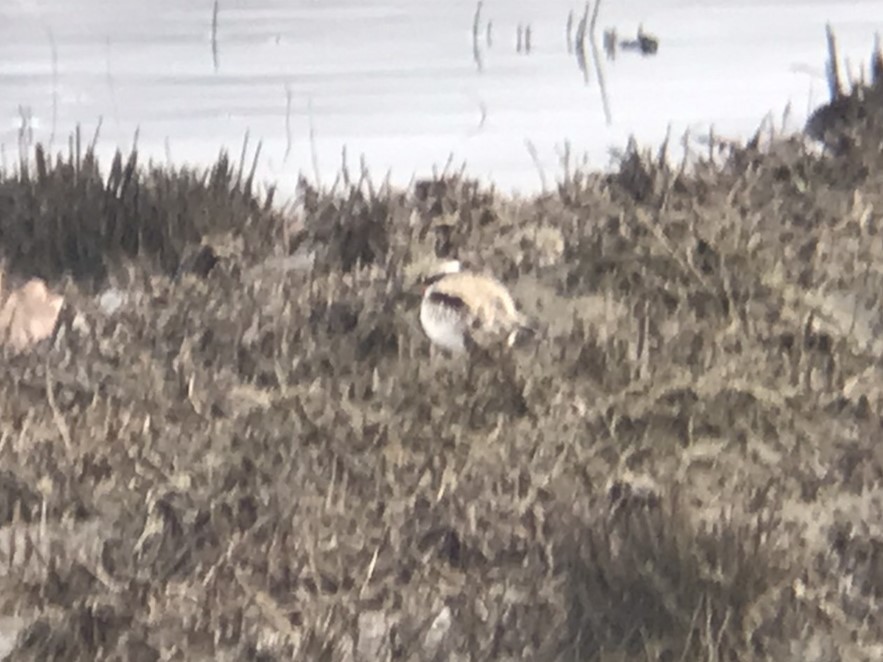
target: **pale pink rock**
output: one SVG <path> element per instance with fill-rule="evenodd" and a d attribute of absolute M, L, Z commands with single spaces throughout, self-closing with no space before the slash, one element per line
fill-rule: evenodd
<path fill-rule="evenodd" d="M 41 279 L 32 279 L 19 288 L 6 292 L 3 287 L 3 278 L 0 272 L 0 345 L 5 345 L 17 352 L 26 351 L 44 339 L 51 336 L 64 302 L 63 296 L 51 293 Z"/>

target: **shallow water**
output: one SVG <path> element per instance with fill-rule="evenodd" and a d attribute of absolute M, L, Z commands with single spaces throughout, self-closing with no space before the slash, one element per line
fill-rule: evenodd
<path fill-rule="evenodd" d="M 801 0 L 710 2 L 683 0 L 608 2 L 600 7 L 597 35 L 614 26 L 622 38 L 633 38 L 640 23 L 661 41 L 655 58 L 621 51 L 613 62 L 600 55 L 612 122 L 607 123 L 592 59 L 587 83 L 567 47 L 565 27 L 570 10 L 579 18 L 584 5 L 560 0 L 486 0 L 481 11 L 480 72 L 473 51 L 474 1 L 356 0 L 219 0 L 216 71 L 212 48 L 212 2 L 81 0 L 72 11 L 68 0 L 0 0 L 0 139 L 6 164 L 16 159 L 21 141 L 51 140 L 58 150 L 78 122 L 90 137 L 100 124 L 99 152 L 131 145 L 137 129 L 140 150 L 156 160 L 208 164 L 226 147 L 238 160 L 247 131 L 251 150 L 262 140 L 259 177 L 290 192 L 300 171 L 329 184 L 339 170 L 344 146 L 350 169 L 357 172 L 362 154 L 375 180 L 390 172 L 393 182 L 404 183 L 448 161 L 507 189 L 538 190 L 541 169 L 549 185 L 560 173 L 560 157 L 566 143 L 596 167 L 608 166 L 610 147 L 623 147 L 630 133 L 647 146 L 659 144 L 670 125 L 674 136 L 707 134 L 711 124 L 719 135 L 742 138 L 754 132 L 769 112 L 780 127 L 784 109 L 791 104 L 786 128 L 801 128 L 810 108 L 827 99 L 825 22 L 833 24 L 844 59 L 848 58 L 855 72 L 867 66 L 875 32 L 883 29 L 883 4 L 877 0 L 837 3 Z M 517 24 L 531 25 L 531 54 L 516 53 Z M 487 45 L 485 25 L 492 20 L 492 45 Z M 535 145 L 539 167 L 525 143 Z"/>

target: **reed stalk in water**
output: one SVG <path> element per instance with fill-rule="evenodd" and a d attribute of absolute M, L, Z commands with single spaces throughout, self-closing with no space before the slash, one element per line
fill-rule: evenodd
<path fill-rule="evenodd" d="M 213 66 L 216 73 L 219 69 L 219 59 L 217 35 L 219 8 L 219 0 L 215 0 L 213 6 L 211 39 L 212 47 Z"/>

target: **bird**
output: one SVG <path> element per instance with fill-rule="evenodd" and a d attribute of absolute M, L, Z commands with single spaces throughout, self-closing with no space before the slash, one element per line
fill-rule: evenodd
<path fill-rule="evenodd" d="M 421 303 L 419 317 L 422 328 L 432 343 L 453 354 L 463 354 L 475 348 L 488 347 L 505 339 L 505 343 L 509 348 L 514 344 L 520 332 L 535 332 L 534 328 L 526 316 L 519 311 L 511 294 L 503 284 L 492 276 L 465 269 L 459 260 L 449 260 L 440 264 L 436 270 L 423 280 L 425 288 Z"/>

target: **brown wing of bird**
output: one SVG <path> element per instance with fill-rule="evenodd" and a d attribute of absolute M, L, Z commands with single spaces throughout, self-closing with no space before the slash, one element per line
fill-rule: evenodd
<path fill-rule="evenodd" d="M 498 282 L 491 279 L 483 280 L 480 286 L 481 296 L 477 297 L 481 302 L 478 306 L 477 316 L 481 329 L 481 334 L 486 343 L 504 341 L 511 347 L 523 332 L 531 329 L 529 322 L 525 316 L 517 309 L 515 302 L 505 287 Z"/>

